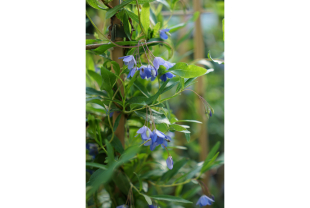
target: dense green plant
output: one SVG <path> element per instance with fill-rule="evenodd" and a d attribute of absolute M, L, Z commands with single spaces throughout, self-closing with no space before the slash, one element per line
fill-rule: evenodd
<path fill-rule="evenodd" d="M 161 3 L 154 12 L 150 4 L 153 0 L 127 0 L 114 7 L 110 6 L 110 1 L 87 0 L 88 5 L 96 9 L 106 11 L 106 19 L 118 18 L 122 22 L 118 24 L 111 24 L 106 31 L 100 31 L 87 13 L 88 20 L 96 28 L 95 39 L 87 39 L 86 72 L 87 77 L 86 98 L 86 144 L 87 148 L 86 163 L 87 172 L 86 185 L 86 195 L 87 205 L 94 205 L 98 207 L 115 207 L 123 205 L 137 207 L 157 206 L 162 207 L 175 207 L 181 203 L 187 204 L 196 203 L 190 200 L 192 195 L 198 192 L 197 188 L 191 189 L 180 196 L 180 192 L 184 185 L 191 183 L 195 184 L 199 189 L 204 189 L 208 196 L 203 196 L 198 200 L 197 204 L 201 206 L 210 204 L 214 199 L 212 195 L 202 181 L 205 172 L 222 163 L 221 159 L 217 160 L 220 143 L 218 142 L 213 146 L 204 162 L 199 163 L 188 158 L 182 158 L 176 155 L 172 150 L 183 147 L 174 145 L 173 132 L 181 132 L 185 134 L 186 140 L 190 141 L 190 126 L 178 124 L 187 122 L 199 125 L 200 121 L 195 120 L 190 117 L 185 120 L 178 120 L 169 107 L 168 100 L 172 99 L 186 91 L 194 93 L 205 106 L 205 116 L 209 118 L 215 113 L 208 102 L 189 87 L 195 83 L 197 78 L 213 71 L 211 62 L 207 62 L 208 70 L 202 67 L 182 62 L 172 63 L 168 61 L 173 55 L 174 50 L 169 36 L 198 18 L 199 12 L 194 13 L 192 17 L 187 22 L 167 28 L 167 24 L 160 13 L 163 5 L 173 11 L 179 0 L 165 1 L 156 1 Z M 117 57 L 124 61 L 122 68 L 116 61 L 111 59 L 110 50 L 115 46 L 123 49 L 124 57 Z M 117 138 L 116 133 L 122 114 L 126 118 L 125 129 L 125 138 Z M 162 99 L 166 92 L 173 95 Z M 98 56 L 97 60 L 92 59 L 91 54 Z M 114 122 L 112 118 L 113 114 L 118 115 Z M 120 139 L 125 141 L 125 148 L 121 143 Z M 174 194 L 169 194 L 175 189 Z M 127 76 L 123 79 L 123 75 Z"/>

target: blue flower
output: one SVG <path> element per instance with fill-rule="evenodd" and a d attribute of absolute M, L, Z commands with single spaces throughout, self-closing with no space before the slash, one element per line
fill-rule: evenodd
<path fill-rule="evenodd" d="M 167 28 L 165 29 L 163 29 L 159 31 L 160 35 L 161 38 L 164 39 L 168 39 L 168 35 L 165 33 L 170 31 L 171 30 Z"/>
<path fill-rule="evenodd" d="M 165 135 L 165 138 L 162 144 L 164 146 L 162 147 L 167 147 L 167 142 L 169 142 L 171 141 L 171 137 L 167 135 Z M 168 140 L 169 141 L 167 141 L 167 140 Z"/>
<path fill-rule="evenodd" d="M 165 63 L 163 65 L 166 69 L 167 70 L 175 65 L 175 63 L 171 63 L 167 61 L 165 61 Z"/>
<path fill-rule="evenodd" d="M 202 195 L 197 202 L 196 205 L 199 205 L 200 207 L 208 205 L 211 205 L 214 201 L 214 200 L 205 195 Z"/>
<path fill-rule="evenodd" d="M 157 208 L 157 206 L 155 205 L 149 205 L 149 208 Z"/>
<path fill-rule="evenodd" d="M 158 70 L 160 65 L 164 65 L 166 61 L 160 57 L 155 57 L 153 61 L 153 64 L 156 70 Z"/>
<path fill-rule="evenodd" d="M 152 133 L 150 129 L 146 126 L 144 124 L 144 126 L 140 128 L 137 132 L 137 134 L 141 134 L 141 138 L 144 140 L 146 140 L 150 139 L 152 135 L 151 135 Z M 137 136 L 136 134 L 135 138 Z"/>
<path fill-rule="evenodd" d="M 88 154 L 93 157 L 91 158 L 94 159 L 95 159 L 95 157 L 98 153 L 98 148 L 97 144 L 93 143 L 86 143 L 86 149 L 88 150 Z"/>
<path fill-rule="evenodd" d="M 151 72 L 151 81 L 154 81 L 158 74 L 158 70 L 156 70 L 153 66 L 149 65 L 146 67 L 149 68 Z"/>
<path fill-rule="evenodd" d="M 152 151 L 156 148 L 155 147 L 161 144 L 163 144 L 165 138 L 165 134 L 160 131 L 155 129 L 153 132 L 152 137 L 151 135 L 152 144 L 150 146 L 151 151 Z"/>
<path fill-rule="evenodd" d="M 136 61 L 133 55 L 131 55 L 127 56 L 119 57 L 119 59 L 123 59 L 123 60 L 126 66 L 127 64 L 128 68 L 128 69 L 132 69 L 134 66 L 135 64 L 136 66 Z"/>
<path fill-rule="evenodd" d="M 212 117 L 212 112 L 210 110 L 209 116 Z"/>
<path fill-rule="evenodd" d="M 151 77 L 152 76 L 151 71 L 151 69 L 145 66 L 141 66 L 138 70 L 140 70 L 140 75 L 142 79 L 147 79 Z"/>
<path fill-rule="evenodd" d="M 128 208 L 128 206 L 126 205 L 121 205 L 119 206 L 115 207 L 117 208 Z"/>
<path fill-rule="evenodd" d="M 138 69 L 137 67 L 133 67 L 130 71 L 127 77 L 127 78 L 132 77 L 133 77 L 135 73 Z"/>
<path fill-rule="evenodd" d="M 173 163 L 172 156 L 169 156 L 167 160 L 166 159 L 167 166 L 169 169 L 173 169 Z"/>
<path fill-rule="evenodd" d="M 161 76 L 160 77 L 161 80 L 165 82 L 167 79 L 168 78 L 172 78 L 176 76 L 172 74 L 173 73 L 168 72 L 166 73 Z"/>

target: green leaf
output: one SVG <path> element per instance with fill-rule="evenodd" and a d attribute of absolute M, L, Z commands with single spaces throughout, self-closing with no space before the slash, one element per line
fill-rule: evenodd
<path fill-rule="evenodd" d="M 120 157 L 117 164 L 120 165 L 121 165 L 126 162 L 133 158 L 139 151 L 140 148 L 139 145 L 134 145 L 136 146 L 131 146 L 125 150 L 123 154 Z"/>
<path fill-rule="evenodd" d="M 106 145 L 107 149 L 108 157 L 108 167 L 112 167 L 114 162 L 114 152 L 113 148 L 109 142 L 108 140 L 105 140 Z"/>
<path fill-rule="evenodd" d="M 114 138 L 111 143 L 111 144 L 115 149 L 115 150 L 121 154 L 123 154 L 124 150 L 124 149 L 121 142 L 120 142 L 119 138 L 115 135 L 114 134 Z M 110 141 L 112 135 L 109 135 L 108 140 Z"/>
<path fill-rule="evenodd" d="M 86 162 L 86 166 L 94 167 L 97 168 L 105 170 L 108 168 L 106 166 L 98 163 L 90 162 Z"/>
<path fill-rule="evenodd" d="M 202 123 L 202 122 L 195 120 L 179 120 L 175 122 L 185 122 L 198 123 Z"/>
<path fill-rule="evenodd" d="M 139 17 L 134 13 L 128 10 L 126 10 L 126 12 L 131 19 L 135 21 L 135 22 L 139 24 Z"/>
<path fill-rule="evenodd" d="M 134 85 L 137 89 L 138 87 L 138 89 L 141 93 L 147 97 L 151 97 L 149 93 L 145 87 L 144 88 L 143 84 L 141 84 L 137 79 L 134 83 Z"/>
<path fill-rule="evenodd" d="M 188 191 L 181 196 L 184 198 L 190 198 L 196 194 L 196 192 L 197 194 L 200 189 L 201 191 L 201 187 L 199 186 L 197 186 L 193 188 Z"/>
<path fill-rule="evenodd" d="M 179 132 L 183 131 L 187 131 L 185 130 L 187 129 L 179 125 L 175 124 L 171 124 L 170 127 L 177 131 L 181 131 Z"/>
<path fill-rule="evenodd" d="M 115 132 L 119 124 L 120 119 L 122 114 L 120 113 L 116 119 L 113 127 L 114 132 Z"/>
<path fill-rule="evenodd" d="M 101 70 L 101 74 L 103 81 L 102 86 L 101 84 L 101 89 L 103 89 L 107 91 L 111 98 L 112 96 L 113 98 L 113 92 L 112 87 L 114 84 L 116 80 L 116 78 L 115 74 L 106 69 L 107 68 L 102 67 Z"/>
<path fill-rule="evenodd" d="M 179 23 L 181 24 L 174 25 L 174 26 L 170 28 L 169 32 L 172 33 L 184 27 L 185 25 L 186 27 L 186 23 Z"/>
<path fill-rule="evenodd" d="M 154 122 L 158 124 L 163 123 L 170 124 L 169 120 L 167 118 L 164 113 L 159 113 L 159 112 L 152 109 L 152 116 L 154 120 Z M 146 118 L 146 111 L 144 110 L 139 110 L 134 112 L 136 113 L 136 114 L 141 117 L 145 120 Z M 147 119 L 150 120 L 151 118 L 150 114 L 148 113 Z"/>
<path fill-rule="evenodd" d="M 146 105 L 150 103 L 150 101 L 154 100 L 153 99 L 142 96 L 135 96 L 131 98 L 126 102 L 129 104 L 133 104 Z"/>
<path fill-rule="evenodd" d="M 169 32 L 172 33 L 186 26 L 189 22 L 193 22 L 196 21 L 199 16 L 200 12 L 199 14 L 199 11 L 196 11 L 191 18 L 192 19 L 190 19 L 186 22 L 185 23 L 181 23 L 172 27 L 171 27 Z"/>
<path fill-rule="evenodd" d="M 150 196 L 150 198 L 152 198 L 156 200 L 160 200 L 173 202 L 186 203 L 191 203 L 193 202 L 183 199 L 184 198 L 168 195 L 153 195 L 155 196 Z"/>
<path fill-rule="evenodd" d="M 185 133 L 185 136 L 188 143 L 190 140 L 190 133 Z"/>
<path fill-rule="evenodd" d="M 120 4 L 116 6 L 111 9 L 109 9 L 106 13 L 106 19 L 109 19 L 110 18 L 117 12 L 122 8 L 126 6 L 128 4 L 134 0 L 126 0 L 128 1 L 124 1 Z"/>
<path fill-rule="evenodd" d="M 134 172 L 133 173 L 137 176 L 139 183 L 139 191 L 143 190 L 142 189 L 142 182 L 138 174 Z"/>
<path fill-rule="evenodd" d="M 213 147 L 210 151 L 205 160 L 205 162 L 211 159 L 215 154 L 218 150 L 220 146 L 220 141 L 218 141 Z"/>
<path fill-rule="evenodd" d="M 147 4 L 143 4 L 143 6 L 141 12 L 140 20 L 142 25 L 146 32 L 147 30 L 150 26 L 150 7 L 149 3 L 145 3 Z"/>
<path fill-rule="evenodd" d="M 109 181 L 113 174 L 113 167 L 109 167 L 107 170 L 99 169 L 95 171 L 92 175 L 90 179 L 87 183 L 86 186 L 86 200 L 88 200 L 95 192 L 100 186 L 100 185 L 105 183 Z"/>
<path fill-rule="evenodd" d="M 209 162 L 213 160 L 213 162 L 216 158 L 214 160 L 214 156 L 215 154 L 218 150 L 220 146 L 220 142 L 218 141 L 213 147 L 210 151 L 205 160 L 203 166 L 201 170 L 201 173 L 205 172 L 207 167 L 209 164 Z"/>
<path fill-rule="evenodd" d="M 201 76 L 207 73 L 207 70 L 204 68 L 197 66 L 193 65 L 189 65 L 185 63 L 181 62 L 180 62 L 176 64 L 171 68 L 168 71 L 174 74 L 184 78 L 192 78 Z"/>
<path fill-rule="evenodd" d="M 157 24 L 156 22 L 156 24 L 153 28 L 153 37 L 152 35 L 153 38 L 158 37 L 159 37 L 160 23 L 159 21 Z"/>
<path fill-rule="evenodd" d="M 113 181 L 121 192 L 126 195 L 127 195 L 130 188 L 130 185 L 128 179 L 127 179 L 125 174 L 119 171 L 120 172 L 115 172 L 113 175 L 112 179 Z"/>
<path fill-rule="evenodd" d="M 127 85 L 126 84 L 125 92 L 126 96 L 130 91 L 130 89 L 139 75 L 139 71 L 136 71 L 136 72 L 133 77 L 132 77 Z"/>
<path fill-rule="evenodd" d="M 86 87 L 86 94 L 91 95 L 95 95 L 102 96 L 106 97 L 107 95 L 107 94 L 101 91 L 99 91 L 95 89 L 90 87 Z"/>
<path fill-rule="evenodd" d="M 128 20 L 128 15 L 126 11 L 127 10 L 123 10 L 125 11 L 123 17 L 123 25 L 125 33 L 128 39 L 131 40 L 130 36 L 131 36 L 129 23 Z"/>
<path fill-rule="evenodd" d="M 170 10 L 171 10 L 170 6 L 167 2 L 166 0 L 155 0 L 160 3 L 161 3 Z"/>
<path fill-rule="evenodd" d="M 152 205 L 152 201 L 150 197 L 146 195 L 142 194 L 145 198 L 145 199 L 149 205 Z"/>
<path fill-rule="evenodd" d="M 216 60 L 211 57 L 211 53 L 209 50 L 208 54 L 208 58 L 212 60 L 212 61 L 217 63 L 220 64 L 224 64 L 224 62 L 217 60 Z"/>
<path fill-rule="evenodd" d="M 113 68 L 116 73 L 116 75 L 119 75 L 120 73 L 120 67 L 118 63 L 114 61 L 111 61 L 111 63 L 113 66 Z"/>
<path fill-rule="evenodd" d="M 187 79 L 187 80 L 184 85 L 184 88 L 186 88 L 191 85 L 195 83 L 194 81 L 196 80 L 196 76 L 195 78 L 191 78 Z"/>
<path fill-rule="evenodd" d="M 107 10 L 107 7 L 100 7 L 102 6 L 98 4 L 97 0 L 87 0 L 87 3 L 92 7 L 99 10 Z"/>
<path fill-rule="evenodd" d="M 189 161 L 185 158 L 182 158 L 184 159 L 178 161 L 173 165 L 173 169 L 172 169 L 168 171 L 162 176 L 162 180 L 167 182 L 168 181 L 175 175 L 179 172 L 178 171 Z"/>
<path fill-rule="evenodd" d="M 200 14 L 199 10 L 198 12 L 197 10 L 190 19 L 191 20 L 188 20 L 193 22 L 197 20 Z"/>
<path fill-rule="evenodd" d="M 201 173 L 203 173 L 209 170 L 214 163 L 219 153 L 218 151 L 214 156 L 209 162 L 205 163 L 204 164 L 201 170 Z"/>
<path fill-rule="evenodd" d="M 96 73 L 95 71 L 89 70 L 87 71 L 88 73 L 98 84 L 100 87 L 102 84 L 102 79 L 100 75 L 101 74 Z"/>

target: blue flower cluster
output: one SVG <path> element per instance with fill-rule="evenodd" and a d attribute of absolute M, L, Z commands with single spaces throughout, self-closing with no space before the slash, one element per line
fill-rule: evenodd
<path fill-rule="evenodd" d="M 197 202 L 196 205 L 199 205 L 201 207 L 208 205 L 210 205 L 215 201 L 209 197 L 205 195 L 202 195 Z"/>
<path fill-rule="evenodd" d="M 93 143 L 86 143 L 86 149 L 88 150 L 88 154 L 93 158 L 91 159 L 95 159 L 95 158 L 98 153 L 98 148 L 97 144 Z"/>
<path fill-rule="evenodd" d="M 150 150 L 153 151 L 156 147 L 160 145 L 163 147 L 167 147 L 167 142 L 169 142 L 171 141 L 171 137 L 156 129 L 155 128 L 152 132 L 147 126 L 144 125 L 144 126 L 140 128 L 137 132 L 137 135 L 140 134 L 144 144 L 144 146 L 150 146 Z M 166 162 L 169 169 L 172 169 L 173 167 L 173 161 L 171 156 L 169 156 Z"/>
<path fill-rule="evenodd" d="M 171 63 L 167 61 L 166 61 L 160 57 L 155 57 L 153 61 L 152 65 L 149 64 L 145 66 L 145 65 L 138 67 L 135 59 L 133 55 L 128 55 L 130 56 L 119 57 L 119 59 L 123 59 L 124 63 L 128 66 L 128 68 L 130 71 L 127 77 L 127 78 L 132 77 L 133 77 L 136 72 L 136 71 L 140 71 L 140 77 L 143 79 L 147 79 L 151 78 L 151 82 L 152 80 L 153 82 L 158 75 L 158 70 L 160 65 L 164 66 L 167 70 L 175 65 L 175 63 Z M 169 72 L 167 72 L 159 77 L 162 81 L 166 81 L 169 77 L 169 79 L 175 77 L 173 76 L 176 76 Z"/>

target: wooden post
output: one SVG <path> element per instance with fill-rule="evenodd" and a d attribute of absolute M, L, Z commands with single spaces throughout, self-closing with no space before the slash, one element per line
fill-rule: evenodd
<path fill-rule="evenodd" d="M 198 114 L 199 120 L 203 122 L 200 126 L 199 140 L 199 144 L 201 148 L 200 157 L 200 161 L 204 161 L 207 156 L 209 147 L 208 146 L 207 121 L 203 104 L 197 96 L 196 101 L 196 105 L 198 110 Z M 194 59 L 199 59 L 204 58 L 205 55 L 203 38 L 201 22 L 201 17 L 200 15 L 196 21 L 195 20 L 194 45 Z M 200 96 L 204 97 L 205 91 L 205 78 L 206 77 L 202 76 L 197 78 L 198 81 L 195 85 L 195 90 Z M 201 12 L 203 8 L 202 9 L 201 1 L 199 0 L 195 0 L 193 1 L 194 5 L 194 12 L 199 11 Z M 203 181 L 207 187 L 208 185 L 209 178 L 209 174 L 208 172 L 204 175 L 206 176 Z"/>
<path fill-rule="evenodd" d="M 125 119 L 124 115 L 122 115 L 117 129 L 116 128 L 115 135 L 118 137 L 122 144 L 125 149 Z M 120 57 L 124 56 L 124 53 L 123 48 L 118 47 L 114 47 L 111 52 L 112 60 L 118 63 L 121 69 L 123 65 L 123 63 L 122 59 L 117 59 Z M 119 24 L 122 22 L 115 16 L 111 18 L 111 23 L 115 24 Z M 114 7 L 119 4 L 119 0 L 114 0 L 109 4 L 113 7 Z M 123 86 L 122 86 L 121 85 L 121 81 L 118 81 L 118 86 L 121 86 L 120 88 L 120 92 L 121 92 L 123 96 L 124 94 Z M 113 115 L 113 124 L 119 114 L 115 112 Z M 122 38 L 116 38 L 115 41 L 122 41 Z M 120 76 L 123 81 L 124 79 L 124 74 Z M 112 66 L 112 72 L 115 72 L 113 68 Z"/>

